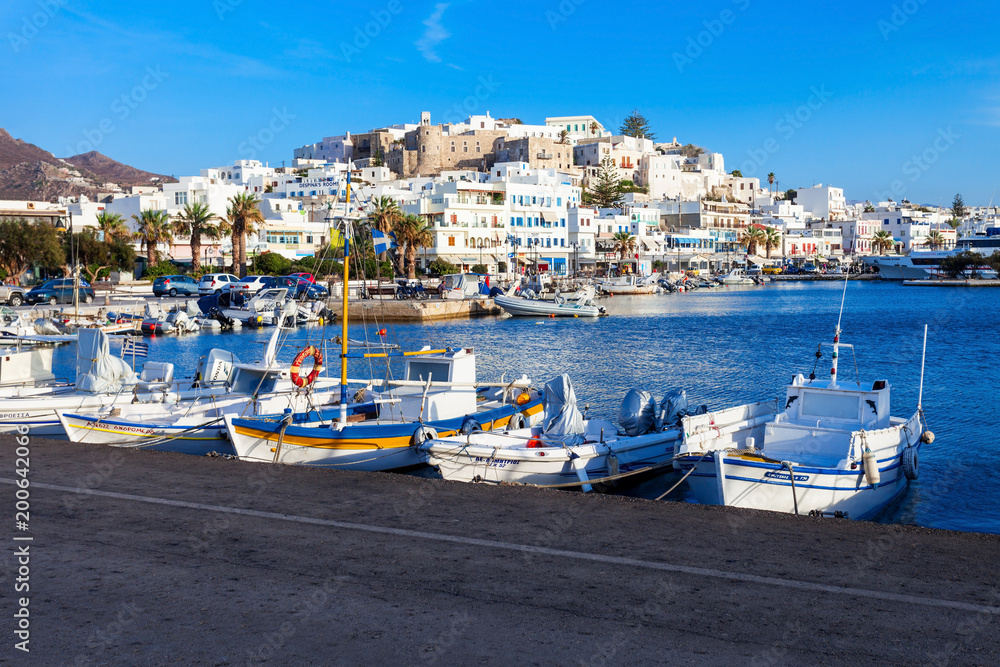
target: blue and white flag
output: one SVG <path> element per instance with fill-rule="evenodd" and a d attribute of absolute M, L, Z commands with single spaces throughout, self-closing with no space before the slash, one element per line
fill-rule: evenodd
<path fill-rule="evenodd" d="M 128 339 L 123 343 L 122 356 L 129 355 L 139 357 L 147 357 L 149 348 L 148 343 L 142 342 L 138 342 Z"/>
<path fill-rule="evenodd" d="M 373 242 L 375 253 L 380 254 L 386 252 L 390 249 L 398 247 L 393 233 L 386 234 L 377 229 L 372 229 Z"/>

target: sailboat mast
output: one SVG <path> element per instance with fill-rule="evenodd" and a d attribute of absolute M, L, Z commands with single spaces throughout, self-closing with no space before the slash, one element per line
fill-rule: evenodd
<path fill-rule="evenodd" d="M 341 356 L 341 386 L 340 409 L 340 421 L 342 425 L 346 425 L 347 415 L 347 362 L 348 340 L 348 313 L 349 247 L 349 239 L 351 187 L 350 161 L 348 163 L 346 197 L 346 203 L 347 212 L 344 219 L 343 236 L 344 249 L 343 266 L 343 290 L 342 313 Z"/>

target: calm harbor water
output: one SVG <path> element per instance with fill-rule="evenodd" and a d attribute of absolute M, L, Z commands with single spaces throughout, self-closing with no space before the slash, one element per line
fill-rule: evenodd
<path fill-rule="evenodd" d="M 387 339 L 411 350 L 424 345 L 476 348 L 480 380 L 508 379 L 525 373 L 539 384 L 562 371 L 571 374 L 580 404 L 590 405 L 589 416 L 615 419 L 624 394 L 632 387 L 644 387 L 658 396 L 670 388 L 685 388 L 692 404 L 706 404 L 712 409 L 784 395 L 784 386 L 797 371 L 807 375 L 813 368 L 817 343 L 831 341 L 840 306 L 843 283 L 775 283 L 760 287 L 731 288 L 682 294 L 608 298 L 601 302 L 613 316 L 596 320 L 493 318 L 442 322 L 430 325 L 352 325 L 351 338 L 377 340 L 377 329 L 387 328 Z M 921 474 L 901 503 L 882 520 L 957 530 L 1000 533 L 1000 425 L 996 416 L 1000 362 L 995 352 L 1000 314 L 1000 289 L 916 288 L 881 282 L 850 283 L 842 323 L 844 342 L 856 345 L 857 365 L 863 382 L 887 378 L 892 386 L 893 416 L 909 417 L 917 404 L 923 324 L 929 324 L 924 401 L 927 424 L 937 440 L 921 449 Z M 260 357 L 271 330 L 150 338 L 150 359 L 175 362 L 178 374 L 189 374 L 202 354 L 212 346 L 232 350 L 247 362 Z M 306 327 L 291 333 L 278 358 L 288 362 L 303 345 L 338 335 L 339 327 Z M 387 368 L 384 361 L 353 363 L 349 377 L 384 377 Z M 633 487 L 627 493 L 654 497 L 672 480 L 668 476 Z M 68 346 L 56 349 L 56 366 L 71 378 L 75 349 Z M 840 375 L 844 381 L 856 379 L 854 359 L 848 349 L 842 355 Z M 829 372 L 829 347 L 815 370 L 820 377 Z M 690 500 L 682 491 L 677 500 Z M 398 378 L 400 366 L 391 367 Z"/>

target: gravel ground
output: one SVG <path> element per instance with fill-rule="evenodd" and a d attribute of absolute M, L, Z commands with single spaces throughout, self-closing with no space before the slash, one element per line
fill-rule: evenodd
<path fill-rule="evenodd" d="M 31 483 L 93 489 L 92 495 L 35 486 L 31 495 L 31 654 L 17 652 L 10 630 L 1 655 L 25 664 L 360 664 L 792 664 L 998 664 L 1000 660 L 1000 537 L 917 528 L 820 519 L 530 488 L 469 485 L 401 475 L 293 468 L 40 440 L 31 442 Z M 0 571 L 4 617 L 12 618 L 17 563 L 8 547 Z M 14 441 L 0 436 L 0 479 L 14 479 Z M 123 494 L 258 512 L 245 514 L 106 495 Z M 14 514 L 14 487 L 3 483 L 0 491 Z"/>

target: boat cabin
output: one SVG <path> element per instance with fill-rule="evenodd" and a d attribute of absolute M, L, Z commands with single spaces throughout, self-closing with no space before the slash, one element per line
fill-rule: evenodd
<path fill-rule="evenodd" d="M 853 432 L 861 430 L 870 431 L 887 428 L 890 424 L 890 387 L 887 381 L 879 380 L 859 386 L 855 382 L 823 380 L 809 380 L 799 373 L 787 387 L 784 411 L 765 427 L 763 448 L 768 457 L 783 460 L 793 460 L 814 465 L 826 465 L 833 466 L 850 455 L 859 456 L 858 452 L 850 452 Z"/>
<path fill-rule="evenodd" d="M 404 420 L 415 421 L 422 417 L 423 421 L 433 421 L 454 418 L 474 413 L 476 409 L 477 394 L 473 385 L 476 381 L 475 355 L 472 348 L 465 348 L 434 355 L 406 357 L 404 380 L 412 382 L 418 382 L 425 386 L 406 386 L 394 388 L 392 394 L 400 401 L 390 409 L 400 411 Z M 429 379 L 432 384 L 430 388 L 425 388 Z M 464 386 L 451 386 L 455 382 Z"/>

